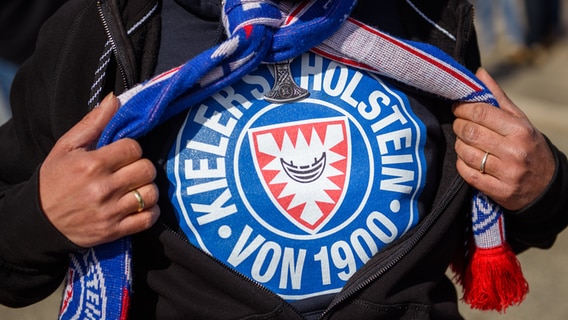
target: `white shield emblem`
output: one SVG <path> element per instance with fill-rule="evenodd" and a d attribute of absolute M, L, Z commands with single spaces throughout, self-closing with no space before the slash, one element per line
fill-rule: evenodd
<path fill-rule="evenodd" d="M 311 234 L 315 234 L 333 217 L 343 198 L 348 184 L 351 153 L 349 129 L 347 118 L 341 117 L 316 120 L 312 120 L 308 122 L 294 122 L 251 129 L 248 133 L 256 171 L 264 187 L 273 203 L 287 219 L 301 229 Z"/>

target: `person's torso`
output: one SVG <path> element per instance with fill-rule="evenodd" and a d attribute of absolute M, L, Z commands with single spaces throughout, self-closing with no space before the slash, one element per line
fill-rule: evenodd
<path fill-rule="evenodd" d="M 225 265 L 291 302 L 300 302 L 315 296 L 327 296 L 339 291 L 349 278 L 375 253 L 413 228 L 431 206 L 436 184 L 438 163 L 436 146 L 442 141 L 439 126 L 430 109 L 446 104 L 400 88 L 389 81 L 345 66 L 312 53 L 307 53 L 293 61 L 291 70 L 296 82 L 309 92 L 309 96 L 297 102 L 280 104 L 265 100 L 264 95 L 273 87 L 275 74 L 271 66 L 263 65 L 236 84 L 224 89 L 198 106 L 191 108 L 179 129 L 175 141 L 168 140 L 167 184 L 160 185 L 161 189 L 167 188 L 168 200 L 173 203 L 173 209 L 162 213 L 166 221 L 178 221 L 184 234 L 194 246 L 213 256 Z"/>
<path fill-rule="evenodd" d="M 428 108 L 415 100 L 411 103 L 406 93 L 386 80 L 312 53 L 306 53 L 278 70 L 272 65 L 262 65 L 238 82 L 222 90 L 190 109 L 171 148 L 167 163 L 168 187 L 176 218 L 190 242 L 235 270 L 290 301 L 338 292 L 350 277 L 377 252 L 413 228 L 431 205 L 432 193 L 423 191 L 425 186 L 436 189 L 437 142 L 425 140 L 438 136 L 438 124 Z M 302 99 L 292 102 L 275 102 L 267 97 L 275 82 L 275 77 L 292 77 L 305 92 Z M 285 94 L 294 90 L 289 82 L 276 89 Z"/>

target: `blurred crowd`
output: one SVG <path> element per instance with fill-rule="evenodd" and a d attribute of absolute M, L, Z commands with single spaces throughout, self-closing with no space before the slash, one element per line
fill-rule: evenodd
<path fill-rule="evenodd" d="M 546 60 L 547 52 L 563 35 L 564 29 L 562 18 L 562 10 L 563 0 L 470 0 L 475 6 L 475 22 L 482 55 L 485 60 L 498 60 L 515 65 L 538 64 Z"/>

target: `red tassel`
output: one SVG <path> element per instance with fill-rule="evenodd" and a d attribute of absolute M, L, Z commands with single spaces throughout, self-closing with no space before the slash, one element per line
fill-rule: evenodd
<path fill-rule="evenodd" d="M 489 249 L 475 248 L 463 279 L 464 296 L 463 300 L 475 309 L 488 310 L 505 311 L 507 307 L 520 304 L 525 298 L 528 291 L 528 284 L 523 275 L 520 264 L 515 255 L 507 244 L 502 246 Z"/>

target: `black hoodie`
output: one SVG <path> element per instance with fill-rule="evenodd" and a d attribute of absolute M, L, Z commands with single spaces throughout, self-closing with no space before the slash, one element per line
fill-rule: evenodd
<path fill-rule="evenodd" d="M 100 97 L 111 91 L 119 94 L 134 84 L 147 79 L 156 72 L 156 65 L 177 63 L 160 54 L 161 19 L 160 10 L 152 11 L 156 1 L 91 0 L 87 1 L 69 1 L 41 31 L 36 52 L 22 67 L 14 82 L 12 97 L 13 119 L 0 128 L 0 291 L 0 302 L 10 306 L 25 306 L 41 300 L 58 287 L 65 275 L 69 252 L 79 249 L 56 230 L 43 215 L 38 197 L 38 168 L 56 140 L 89 111 L 88 100 L 108 35 L 100 18 L 106 23 L 115 44 L 115 53 L 107 66 Z M 457 253 L 462 255 L 471 191 L 455 170 L 454 136 L 450 108 L 441 108 L 435 115 L 440 131 L 438 144 L 437 189 L 433 191 L 431 204 L 418 225 L 377 254 L 351 277 L 341 292 L 325 301 L 309 301 L 306 307 L 300 303 L 293 306 L 258 284 L 239 275 L 189 243 L 180 231 L 172 215 L 163 214 L 155 226 L 133 237 L 134 254 L 133 263 L 134 283 L 130 317 L 134 319 L 302 319 L 308 310 L 325 319 L 459 319 L 456 290 L 444 272 Z M 472 6 L 465 1 L 455 0 L 418 1 L 396 1 L 400 21 L 378 21 L 375 14 L 386 2 L 361 0 L 353 14 L 355 18 L 399 36 L 436 45 L 473 71 L 480 65 L 473 27 Z M 551 184 L 542 197 L 521 212 L 507 213 L 507 238 L 518 252 L 530 246 L 549 247 L 567 223 L 568 198 L 559 196 L 568 192 L 567 162 L 565 156 L 552 146 L 558 168 Z M 168 148 L 182 119 L 174 119 L 141 139 L 145 154 L 159 168 L 158 185 L 166 185 L 164 168 Z M 223 39 L 215 12 L 209 12 L 205 1 L 182 1 L 195 23 L 211 26 L 197 41 L 201 47 L 210 46 Z M 449 40 L 432 22 L 455 35 L 455 41 Z M 163 212 L 169 212 L 170 203 L 160 203 Z"/>

